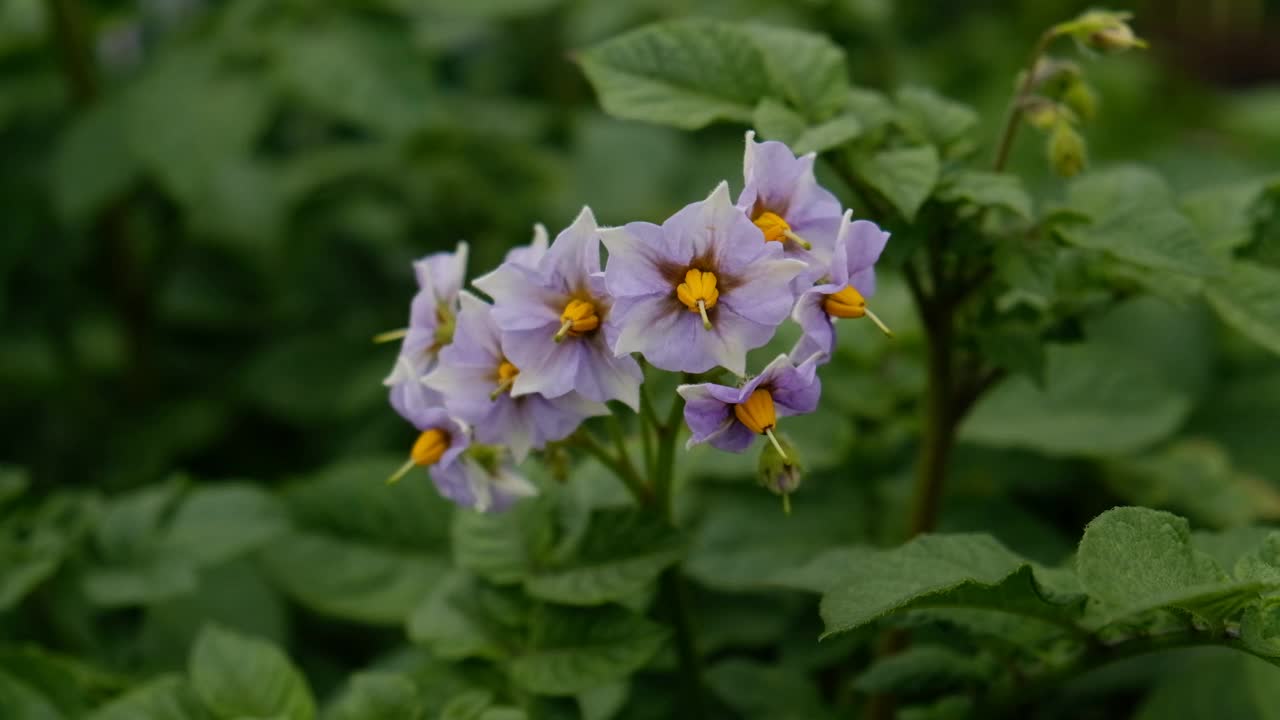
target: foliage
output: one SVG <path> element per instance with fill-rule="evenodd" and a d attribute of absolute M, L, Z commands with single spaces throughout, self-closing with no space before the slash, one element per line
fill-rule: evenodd
<path fill-rule="evenodd" d="M 1280 661 L 1280 463 L 1267 429 L 1280 426 L 1280 186 L 1275 90 L 1226 92 L 1169 64 L 1215 32 L 1244 45 L 1253 16 L 1226 11 L 1213 22 L 1094 11 L 1065 0 L 1014 3 L 1009 13 L 889 2 L 704 3 L 688 16 L 670 4 L 510 0 L 355 3 L 0 1 L 0 323 L 0 459 L 0 717 L 92 720 L 706 718 L 1270 717 Z M 605 226 L 664 218 L 737 172 L 744 130 L 817 156 L 818 179 L 848 207 L 892 233 L 871 305 L 895 336 L 844 320 L 816 414 L 786 419 L 786 448 L 803 459 L 782 512 L 778 477 L 757 477 L 755 458 L 701 446 L 684 451 L 675 375 L 648 370 L 643 412 L 615 411 L 520 465 L 540 493 L 497 515 L 455 507 L 421 474 L 387 486 L 413 438 L 387 407 L 382 382 L 394 355 L 368 338 L 403 324 L 415 258 L 469 240 L 472 268 L 491 268 L 540 221 L 559 230 L 587 203 Z M 787 325 L 747 363 L 755 371 L 797 340 Z M 1132 21 L 1153 48 L 1137 50 Z"/>

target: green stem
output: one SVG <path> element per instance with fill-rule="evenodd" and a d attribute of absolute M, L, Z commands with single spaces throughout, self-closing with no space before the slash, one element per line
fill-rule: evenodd
<path fill-rule="evenodd" d="M 706 717 L 702 662 L 696 641 L 688 586 L 677 565 L 666 570 L 661 577 L 659 589 L 662 607 L 667 620 L 673 626 L 675 647 L 680 667 L 679 675 L 684 704 L 681 716 L 695 718 Z"/>
<path fill-rule="evenodd" d="M 655 498 L 659 511 L 670 523 L 673 519 L 673 486 L 675 481 L 674 462 L 675 448 L 680 432 L 679 422 L 684 406 L 683 398 L 677 395 L 666 420 L 658 424 L 656 428 L 658 446 L 653 476 Z"/>
<path fill-rule="evenodd" d="M 570 437 L 570 442 L 595 458 L 618 477 L 641 506 L 647 506 L 653 502 L 654 496 L 650 488 L 636 472 L 628 459 L 624 461 L 610 453 L 605 447 L 600 444 L 592 434 L 583 428 Z"/>
<path fill-rule="evenodd" d="M 1032 88 L 1036 66 L 1058 34 L 1055 27 L 1045 31 L 1040 37 L 1034 47 L 1029 61 L 1018 88 L 1007 112 L 1004 125 L 998 143 L 993 168 L 994 172 L 1002 172 L 1007 163 L 1014 139 L 1020 126 L 1024 103 Z"/>

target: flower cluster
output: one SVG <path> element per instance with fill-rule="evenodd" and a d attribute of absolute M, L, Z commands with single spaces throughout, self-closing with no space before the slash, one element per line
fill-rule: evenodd
<path fill-rule="evenodd" d="M 588 207 L 553 240 L 537 225 L 532 243 L 510 251 L 502 265 L 472 283 L 491 303 L 463 289 L 468 246 L 414 263 L 419 285 L 394 371 L 387 378 L 392 406 L 421 433 L 394 481 L 415 467 L 427 467 L 439 491 L 454 502 L 482 511 L 499 510 L 536 490 L 513 468 L 531 452 L 570 437 L 587 418 L 608 413 L 605 402 L 616 401 L 638 411 L 643 372 L 635 354 L 658 370 L 698 375 L 721 367 L 740 379 L 731 385 L 708 382 L 679 386 L 691 445 L 705 442 L 726 451 L 743 452 L 761 435 L 770 443 L 770 453 L 788 462 L 787 444 L 775 434 L 779 418 L 814 412 L 821 392 L 816 369 L 832 356 L 836 319 L 867 317 L 888 332 L 865 302 L 875 291 L 875 265 L 889 236 L 870 221 L 855 221 L 814 177 L 814 154 L 797 157 L 783 143 L 757 141 L 747 133 L 743 190 L 734 203 L 724 181 L 704 200 L 687 205 L 658 226 L 644 221 L 602 229 Z M 791 353 L 780 355 L 756 376 L 747 377 L 747 352 L 767 344 L 788 316 L 801 326 L 803 335 Z"/>

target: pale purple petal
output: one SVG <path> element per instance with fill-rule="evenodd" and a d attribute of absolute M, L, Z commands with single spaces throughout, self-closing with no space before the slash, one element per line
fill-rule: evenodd
<path fill-rule="evenodd" d="M 785 320 L 791 311 L 796 297 L 791 286 L 791 281 L 808 267 L 801 262 L 789 259 L 761 259 L 734 278 L 737 283 L 730 289 L 721 293 L 718 304 L 751 321 L 775 328 Z"/>
<path fill-rule="evenodd" d="M 872 268 L 882 253 L 890 236 L 888 232 L 883 231 L 875 224 L 866 220 L 859 220 L 852 223 L 847 232 L 843 234 L 846 247 L 848 275 L 852 276 L 863 270 Z"/>
<path fill-rule="evenodd" d="M 423 384 L 421 375 L 404 356 L 399 356 L 392 370 L 383 383 L 389 388 L 389 400 L 394 409 L 405 419 L 421 429 L 421 424 L 437 421 L 439 415 L 444 413 L 442 395 Z"/>
<path fill-rule="evenodd" d="M 731 404 L 721 400 L 712 393 L 712 388 L 721 387 L 710 383 L 681 385 L 676 390 L 685 401 L 683 413 L 685 421 L 691 432 L 691 436 L 687 442 L 688 447 L 704 442 L 711 436 L 723 431 L 725 425 L 734 421 Z"/>
<path fill-rule="evenodd" d="M 435 253 L 413 263 L 416 276 L 420 290 L 434 300 L 434 304 L 443 304 L 451 306 L 464 285 L 469 248 L 466 242 L 459 242 L 454 253 Z"/>
<path fill-rule="evenodd" d="M 520 370 L 511 389 L 511 395 L 518 396 L 536 393 L 552 398 L 573 391 L 580 364 L 581 347 L 576 338 L 566 338 L 564 342 L 556 343 L 553 338 L 559 327 L 558 322 L 535 329 L 503 332 L 503 346 L 508 358 Z"/>
<path fill-rule="evenodd" d="M 539 272 L 552 282 L 552 286 L 564 292 L 580 292 L 586 290 L 590 276 L 601 271 L 600 252 L 600 233 L 594 216 L 589 207 L 584 207 L 572 224 L 560 233 L 538 265 Z"/>
<path fill-rule="evenodd" d="M 840 217 L 842 210 L 836 197 L 817 183 L 813 168 L 815 156 L 811 153 L 797 158 L 784 143 L 773 141 L 755 143 L 753 132 L 747 132 L 744 159 L 744 189 L 738 200 L 738 206 L 753 217 L 759 212 L 770 211 L 780 216 L 794 228 L 824 217 Z"/>
<path fill-rule="evenodd" d="M 535 269 L 511 263 L 505 263 L 497 269 L 473 281 L 475 286 L 494 299 L 493 320 L 501 330 L 510 331 L 538 328 L 550 323 L 554 325 L 548 338 L 554 335 L 567 300 L 565 293 L 561 290 L 548 288 L 544 280 Z"/>
<path fill-rule="evenodd" d="M 719 432 L 708 437 L 706 441 L 714 447 L 729 452 L 740 453 L 748 449 L 756 439 L 756 434 L 736 420 L 726 426 Z"/>
<path fill-rule="evenodd" d="M 770 382 L 770 392 L 775 404 L 775 410 L 778 417 L 784 417 L 811 413 L 817 408 L 821 393 L 821 384 L 816 374 L 817 364 L 824 354 L 816 353 L 794 367 L 787 355 L 782 355 L 778 358 L 786 362 L 786 367 L 780 370 Z"/>
<path fill-rule="evenodd" d="M 530 244 L 513 248 L 509 250 L 504 259 L 504 263 L 509 263 L 530 268 L 536 267 L 547 251 L 549 242 L 548 233 L 544 225 L 537 223 L 534 227 L 533 238 Z"/>
<path fill-rule="evenodd" d="M 615 356 L 609 346 L 607 336 L 601 332 L 588 337 L 568 339 L 565 344 L 574 344 L 580 348 L 577 374 L 574 389 L 586 399 L 601 402 L 617 400 L 638 412 L 639 404 L 639 387 L 643 380 L 643 373 L 637 361 L 628 355 Z"/>
<path fill-rule="evenodd" d="M 610 294 L 616 298 L 640 296 L 658 293 L 669 293 L 673 291 L 670 279 L 661 272 L 664 265 L 675 264 L 687 259 L 678 259 L 669 252 L 664 239 L 662 227 L 644 222 L 633 222 L 621 227 L 601 230 L 601 238 L 609 254 L 605 272 L 605 282 Z"/>
<path fill-rule="evenodd" d="M 800 362 L 818 352 L 830 355 L 835 352 L 835 332 L 834 323 L 823 307 L 826 296 L 842 289 L 843 285 L 830 284 L 816 286 L 805 292 L 797 301 L 791 317 L 802 329 L 802 336 L 790 356 L 796 362 Z"/>

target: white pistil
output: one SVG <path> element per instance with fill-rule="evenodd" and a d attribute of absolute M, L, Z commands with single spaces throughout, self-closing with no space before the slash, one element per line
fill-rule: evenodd
<path fill-rule="evenodd" d="M 864 309 L 865 315 L 868 318 L 888 337 L 893 337 L 893 332 L 868 308 Z"/>
<path fill-rule="evenodd" d="M 574 320 L 564 320 L 558 331 L 554 336 L 554 341 L 558 343 L 562 342 L 568 334 L 574 323 Z"/>
<path fill-rule="evenodd" d="M 697 302 L 697 307 L 702 319 L 704 329 L 710 331 L 713 327 L 706 310 L 706 304 L 705 300 L 699 299 Z"/>
<path fill-rule="evenodd" d="M 392 485 L 400 481 L 416 464 L 412 457 L 408 460 L 386 480 L 386 485 Z"/>
<path fill-rule="evenodd" d="M 788 228 L 782 232 L 786 238 L 796 243 L 806 250 L 812 250 L 812 245 L 808 241 Z"/>
<path fill-rule="evenodd" d="M 773 432 L 772 426 L 765 429 L 765 433 L 777 451 L 780 457 L 785 461 L 789 459 Z"/>
<path fill-rule="evenodd" d="M 386 331 L 378 334 L 373 337 L 373 343 L 380 344 L 400 340 L 407 336 L 408 328 L 402 328 L 400 329 Z"/>

